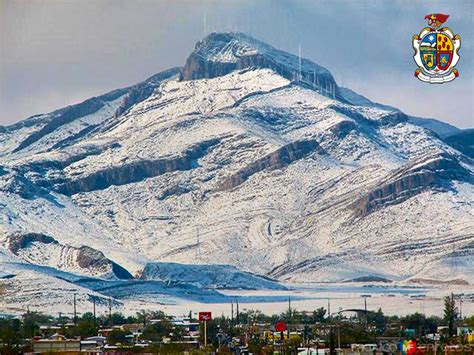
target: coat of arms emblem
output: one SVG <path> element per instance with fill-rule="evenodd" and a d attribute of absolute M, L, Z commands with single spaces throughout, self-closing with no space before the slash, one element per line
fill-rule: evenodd
<path fill-rule="evenodd" d="M 414 75 L 421 81 L 433 84 L 442 84 L 453 80 L 460 75 L 455 67 L 459 60 L 459 50 L 461 46 L 461 39 L 458 34 L 454 35 L 453 31 L 447 27 L 440 28 L 450 15 L 443 14 L 432 14 L 425 17 L 428 21 L 429 27 L 425 27 L 420 33 L 413 36 L 413 47 L 415 51 L 414 59 L 418 67 Z"/>

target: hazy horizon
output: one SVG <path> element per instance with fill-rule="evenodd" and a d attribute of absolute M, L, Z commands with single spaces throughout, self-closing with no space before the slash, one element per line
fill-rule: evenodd
<path fill-rule="evenodd" d="M 31 2 L 0 0 L 0 125 L 8 125 L 35 114 L 44 113 L 72 104 L 117 88 L 132 85 L 158 72 L 174 66 L 182 66 L 198 40 L 211 32 L 235 31 L 247 33 L 280 49 L 296 54 L 301 43 L 303 56 L 327 68 L 334 76 L 339 85 L 350 88 L 374 101 L 394 106 L 411 115 L 438 119 L 462 128 L 473 127 L 474 90 L 473 69 L 473 4 L 469 1 L 447 1 L 417 2 L 398 1 L 394 2 L 370 1 L 351 2 L 347 1 L 195 1 L 89 1 L 81 2 L 44 0 Z M 413 60 L 412 36 L 426 26 L 425 15 L 434 12 L 442 12 L 450 15 L 446 25 L 461 36 L 462 43 L 458 68 L 461 77 L 450 83 L 441 85 L 431 85 L 420 82 L 413 77 L 416 66 Z"/>

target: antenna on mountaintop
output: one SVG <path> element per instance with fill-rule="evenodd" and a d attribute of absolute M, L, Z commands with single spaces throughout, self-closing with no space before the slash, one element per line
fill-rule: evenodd
<path fill-rule="evenodd" d="M 301 70 L 302 65 L 301 58 L 301 43 L 299 43 L 299 67 L 298 78 L 298 82 L 301 81 L 302 77 L 301 78 L 301 74 L 302 68 Z"/>
<path fill-rule="evenodd" d="M 204 38 L 207 34 L 207 18 L 206 13 L 204 10 L 203 17 L 203 36 Z"/>

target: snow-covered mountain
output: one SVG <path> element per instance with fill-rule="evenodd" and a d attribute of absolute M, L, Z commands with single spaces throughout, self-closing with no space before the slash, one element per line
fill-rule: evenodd
<path fill-rule="evenodd" d="M 342 281 L 370 277 L 399 281 L 414 279 L 461 280 L 474 283 L 474 164 L 470 158 L 441 140 L 441 136 L 455 133 L 458 129 L 438 121 L 413 118 L 392 107 L 376 104 L 347 89 L 339 88 L 329 71 L 315 63 L 281 51 L 241 33 L 212 33 L 197 44 L 184 66 L 164 71 L 134 86 L 117 90 L 50 113 L 34 116 L 11 126 L 0 127 L 0 208 L 3 214 L 0 229 L 0 256 L 4 273 L 18 275 L 4 280 L 10 301 L 19 303 L 17 290 L 42 289 L 49 297 L 64 286 L 49 286 L 70 281 L 85 297 L 100 297 L 103 283 L 130 284 L 132 276 L 142 277 L 137 285 L 162 288 L 163 279 L 176 281 L 183 270 L 153 263 L 226 264 L 241 270 L 240 277 L 260 275 L 283 281 Z M 102 281 L 80 283 L 63 276 L 71 273 L 95 278 Z M 205 287 L 218 287 L 232 281 L 230 277 Z M 161 280 L 147 279 L 144 275 L 159 275 Z M 269 283 L 248 281 L 271 288 Z M 194 288 L 196 281 L 185 280 Z"/>

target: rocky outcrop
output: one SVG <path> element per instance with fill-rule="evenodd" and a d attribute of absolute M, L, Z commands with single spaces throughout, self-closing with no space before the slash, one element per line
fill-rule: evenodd
<path fill-rule="evenodd" d="M 21 142 L 13 151 L 13 153 L 20 151 L 26 148 L 39 140 L 46 135 L 52 132 L 58 128 L 71 122 L 79 118 L 96 112 L 102 108 L 107 101 L 111 101 L 126 93 L 126 89 L 119 89 L 98 97 L 94 97 L 79 104 L 67 107 L 54 112 L 51 114 L 52 118 L 40 129 L 34 132 Z"/>
<path fill-rule="evenodd" d="M 49 189 L 32 182 L 30 178 L 25 177 L 22 172 L 14 171 L 10 171 L 10 174 L 5 174 L 4 178 L 0 179 L 0 190 L 9 193 L 15 194 L 25 199 L 30 200 L 40 197 L 47 199 L 53 198 L 51 194 Z"/>
<path fill-rule="evenodd" d="M 81 192 L 85 192 L 105 189 L 113 185 L 119 186 L 130 183 L 138 182 L 148 178 L 175 171 L 179 171 L 190 170 L 196 166 L 196 160 L 204 156 L 209 148 L 219 143 L 221 141 L 217 138 L 201 142 L 188 148 L 183 154 L 179 156 L 154 160 L 142 160 L 131 163 L 118 166 L 114 166 L 107 169 L 97 171 L 89 175 L 65 182 L 56 185 L 55 190 L 66 195 L 72 195 Z"/>
<path fill-rule="evenodd" d="M 356 125 L 353 121 L 352 121 L 345 120 L 335 124 L 329 128 L 329 131 L 335 136 L 340 139 L 341 139 L 348 135 L 351 131 L 355 130 L 357 126 Z"/>
<path fill-rule="evenodd" d="M 191 188 L 178 184 L 164 190 L 159 197 L 156 198 L 159 200 L 164 200 L 171 196 L 178 196 L 191 192 L 192 190 Z"/>
<path fill-rule="evenodd" d="M 238 171 L 234 174 L 224 179 L 219 186 L 219 190 L 228 190 L 236 187 L 243 183 L 251 176 L 263 170 L 271 170 L 280 169 L 290 164 L 295 161 L 304 157 L 314 151 L 322 152 L 322 149 L 319 145 L 316 140 L 303 140 L 301 141 L 296 141 L 284 146 L 269 154 L 255 161 Z"/>
<path fill-rule="evenodd" d="M 89 269 L 106 270 L 111 267 L 114 274 L 120 279 L 133 279 L 133 276 L 125 269 L 119 265 L 106 258 L 103 253 L 95 249 L 91 248 L 87 246 L 83 246 L 79 248 L 76 260 L 79 266 L 84 269 Z"/>
<path fill-rule="evenodd" d="M 377 186 L 355 202 L 352 206 L 357 216 L 362 217 L 378 209 L 388 205 L 400 203 L 417 194 L 428 189 L 449 189 L 453 180 L 472 182 L 473 178 L 470 172 L 461 165 L 456 158 L 447 154 L 438 154 L 440 155 L 426 157 L 400 169 L 386 179 Z"/>
<path fill-rule="evenodd" d="M 334 87 L 336 97 L 344 100 L 333 77 L 328 70 L 307 59 L 301 58 L 301 72 L 300 70 L 299 57 L 279 50 L 242 33 L 212 33 L 196 44 L 195 49 L 188 58 L 183 69 L 182 80 L 192 80 L 206 78 L 213 78 L 226 75 L 233 71 L 251 68 L 266 68 L 271 69 L 288 80 L 314 84 L 314 86 L 330 91 L 329 87 Z"/>
<path fill-rule="evenodd" d="M 33 117 L 22 122 L 31 124 L 29 125 L 37 124 L 39 120 L 46 121 L 41 128 L 35 131 L 21 142 L 13 151 L 13 153 L 20 151 L 35 143 L 45 136 L 51 133 L 60 127 L 68 124 L 79 118 L 92 114 L 100 110 L 108 102 L 115 100 L 121 96 L 125 96 L 122 102 L 115 112 L 115 118 L 124 113 L 132 106 L 148 98 L 153 92 L 163 81 L 179 75 L 182 70 L 178 67 L 166 70 L 155 75 L 142 82 L 128 88 L 118 89 L 97 97 L 90 98 L 81 103 L 64 108 L 53 112 L 44 117 L 43 116 Z M 93 125 L 83 129 L 79 132 L 56 143 L 51 149 L 55 149 L 63 147 L 73 142 L 89 133 L 96 127 Z M 15 125 L 10 127 L 5 127 L 5 130 L 16 129 Z"/>
<path fill-rule="evenodd" d="M 181 68 L 176 67 L 164 71 L 159 73 L 136 85 L 129 88 L 129 91 L 119 107 L 115 112 L 115 116 L 117 117 L 127 112 L 129 108 L 138 103 L 147 99 L 160 84 L 164 81 L 181 74 Z"/>
<path fill-rule="evenodd" d="M 78 267 L 84 270 L 84 273 L 95 275 L 107 275 L 109 278 L 111 274 L 120 279 L 133 279 L 133 276 L 125 269 L 116 263 L 107 258 L 102 252 L 87 246 L 76 247 L 62 244 L 52 237 L 41 233 L 22 233 L 18 232 L 12 234 L 7 237 L 7 248 L 15 255 L 25 258 L 25 261 L 40 264 L 58 267 L 66 271 L 70 270 L 76 272 Z M 50 251 L 55 248 L 61 249 L 56 252 L 61 255 L 64 260 L 49 260 L 47 253 L 43 254 L 36 252 L 32 253 L 27 251 L 34 243 L 39 245 L 43 244 L 48 245 L 47 250 Z M 51 265 L 51 263 L 57 263 L 57 265 Z"/>
<path fill-rule="evenodd" d="M 393 282 L 393 281 L 387 278 L 381 276 L 375 275 L 365 275 L 367 276 L 362 276 L 347 280 L 343 282 L 350 283 L 369 283 L 376 282 L 385 283 L 389 283 Z"/>
<path fill-rule="evenodd" d="M 331 109 L 338 113 L 346 116 L 353 119 L 358 122 L 371 126 L 393 126 L 400 123 L 408 121 L 409 117 L 401 111 L 396 110 L 390 111 L 380 117 L 376 120 L 370 120 L 365 117 L 360 111 L 359 113 L 360 108 L 354 107 L 348 105 L 332 104 L 327 107 Z"/>
<path fill-rule="evenodd" d="M 23 234 L 19 233 L 14 233 L 7 237 L 7 247 L 13 254 L 18 255 L 18 252 L 22 249 L 27 248 L 30 244 L 34 242 L 38 242 L 46 244 L 59 244 L 55 239 L 49 236 L 39 233 L 27 233 Z"/>

